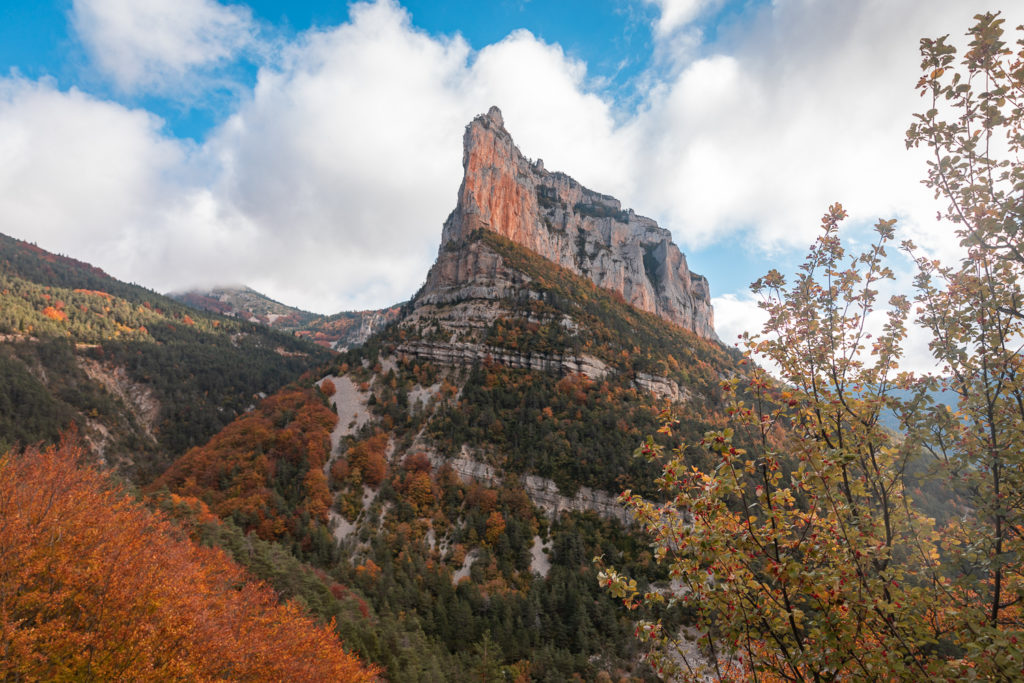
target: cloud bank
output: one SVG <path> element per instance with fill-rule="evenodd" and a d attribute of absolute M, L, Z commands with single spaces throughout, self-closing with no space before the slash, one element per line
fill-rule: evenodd
<path fill-rule="evenodd" d="M 383 306 L 409 297 L 422 282 L 436 251 L 442 221 L 455 203 L 461 172 L 461 134 L 466 122 L 496 103 L 522 151 L 660 221 L 685 249 L 713 246 L 776 251 L 803 249 L 816 235 L 818 218 L 830 202 L 843 201 L 856 225 L 892 216 L 921 241 L 940 247 L 953 241 L 934 221 L 936 203 L 919 183 L 924 161 L 903 149 L 903 133 L 919 103 L 915 90 L 919 37 L 963 32 L 981 6 L 957 0 L 838 3 L 777 0 L 705 44 L 690 29 L 694 20 L 719 3 L 696 0 L 656 0 L 661 13 L 652 30 L 658 49 L 675 60 L 641 76 L 646 88 L 638 106 L 624 112 L 608 92 L 594 90 L 585 64 L 522 29 L 477 50 L 459 36 L 436 37 L 416 29 L 407 12 L 391 0 L 356 4 L 344 25 L 309 30 L 289 42 L 262 37 L 246 7 L 203 0 L 134 3 L 123 0 L 76 0 L 70 16 L 97 69 L 126 92 L 160 94 L 204 85 L 202 79 L 246 52 L 259 55 L 259 74 L 223 123 L 199 144 L 174 138 L 152 114 L 43 81 L 0 77 L 0 231 L 96 263 L 116 276 L 165 291 L 200 284 L 243 282 L 286 302 L 320 312 Z M 741 318 L 742 293 L 719 303 L 719 322 Z"/>

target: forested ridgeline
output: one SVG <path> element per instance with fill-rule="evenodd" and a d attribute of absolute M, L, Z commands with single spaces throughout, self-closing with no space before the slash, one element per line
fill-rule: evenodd
<path fill-rule="evenodd" d="M 7 380 L 0 389 L 0 441 L 9 445 L 53 440 L 73 422 L 92 448 L 139 480 L 151 479 L 188 447 L 202 443 L 252 404 L 260 392 L 270 393 L 330 356 L 326 351 L 287 335 L 248 323 L 199 312 L 143 288 L 114 280 L 96 268 L 0 235 L 0 362 Z"/>

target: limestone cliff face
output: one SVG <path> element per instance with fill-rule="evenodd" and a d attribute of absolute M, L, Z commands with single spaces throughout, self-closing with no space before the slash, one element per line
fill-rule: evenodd
<path fill-rule="evenodd" d="M 545 171 L 542 161 L 532 163 L 521 154 L 504 125 L 500 111 L 495 106 L 485 115 L 479 116 L 468 125 L 464 137 L 464 175 L 456 208 L 444 223 L 441 250 L 442 258 L 448 246 L 480 228 L 492 230 L 569 269 L 590 278 L 597 285 L 621 294 L 629 304 L 656 314 L 705 338 L 716 339 L 707 279 L 689 271 L 685 257 L 671 240 L 671 232 L 659 227 L 655 221 L 622 209 L 619 200 L 587 189 L 563 173 Z"/>

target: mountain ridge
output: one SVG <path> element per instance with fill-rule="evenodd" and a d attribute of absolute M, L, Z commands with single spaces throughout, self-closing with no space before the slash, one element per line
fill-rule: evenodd
<path fill-rule="evenodd" d="M 29 243 L 0 234 L 0 377 L 0 447 L 56 441 L 73 423 L 81 437 L 101 460 L 141 482 L 157 474 L 176 456 L 197 443 L 201 443 L 246 410 L 261 393 L 270 393 L 329 358 L 328 352 L 282 332 L 196 310 L 140 286 L 119 281 L 87 263 L 49 252 Z"/>
<path fill-rule="evenodd" d="M 342 351 L 365 342 L 368 338 L 398 317 L 401 303 L 386 308 L 357 311 L 345 311 L 325 316 L 300 309 L 277 301 L 245 285 L 225 286 L 202 289 L 196 289 L 167 293 L 168 297 L 199 310 L 210 311 L 288 332 L 331 350 Z"/>

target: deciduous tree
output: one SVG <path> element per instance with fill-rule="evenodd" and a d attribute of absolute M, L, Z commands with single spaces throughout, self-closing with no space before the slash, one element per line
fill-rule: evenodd
<path fill-rule="evenodd" d="M 344 651 L 329 625 L 316 625 L 296 603 L 278 604 L 277 595 L 267 586 L 249 581 L 241 568 L 220 551 L 195 545 L 179 528 L 126 496 L 103 474 L 81 463 L 80 447 L 66 441 L 58 447 L 0 456 L 0 678 L 7 680 L 126 680 L 149 681 L 219 680 L 374 681 L 376 672 Z"/>
<path fill-rule="evenodd" d="M 712 452 L 718 461 L 710 472 L 687 467 L 682 444 L 667 452 L 652 438 L 640 450 L 642 455 L 665 458 L 660 486 L 668 501 L 658 506 L 628 492 L 623 496 L 676 580 L 669 588 L 641 592 L 635 582 L 607 568 L 600 580 L 632 608 L 679 602 L 692 608 L 703 639 L 701 658 L 655 620 L 641 621 L 637 633 L 656 646 L 652 660 L 658 671 L 695 674 L 701 665 L 716 678 L 740 680 L 953 679 L 1018 680 L 1024 665 L 1024 546 L 1024 388 L 1021 376 L 1024 315 L 1019 281 L 1024 262 L 1021 231 L 1024 226 L 1024 39 L 1008 48 L 998 14 L 978 15 L 962 59 L 946 38 L 923 40 L 921 90 L 932 106 L 908 130 L 908 146 L 927 146 L 934 154 L 925 183 L 949 202 L 943 218 L 953 222 L 965 256 L 956 266 L 945 266 L 904 242 L 917 263 L 916 296 L 890 298 L 882 334 L 868 334 L 869 318 L 878 315 L 878 284 L 891 277 L 884 248 L 894 235 L 892 221 L 878 222 L 879 243 L 860 256 L 846 257 L 836 230 L 845 213 L 837 204 L 825 215 L 823 232 L 791 285 L 775 270 L 754 284 L 769 318 L 762 335 L 748 340 L 748 351 L 778 369 L 778 381 L 755 369 L 748 380 L 729 380 L 731 426 L 690 446 Z M 930 348 L 943 373 L 920 379 L 898 372 L 906 319 L 913 313 L 932 336 Z M 882 428 L 880 418 L 887 408 L 902 416 L 901 435 Z M 936 389 L 951 389 L 958 399 L 955 411 L 933 403 Z M 942 500 L 921 500 L 919 474 L 931 478 L 929 494 Z M 937 502 L 947 505 L 935 518 L 923 513 Z M 911 400 L 897 400 L 892 388 L 911 390 Z"/>

